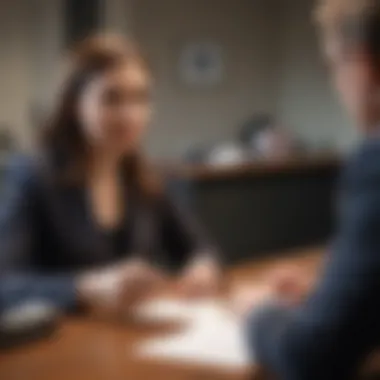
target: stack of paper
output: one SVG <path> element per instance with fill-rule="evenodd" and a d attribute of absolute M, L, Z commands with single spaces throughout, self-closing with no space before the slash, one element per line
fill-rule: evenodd
<path fill-rule="evenodd" d="M 140 310 L 140 316 L 151 321 L 155 320 L 159 321 L 178 320 L 187 323 L 182 332 L 148 341 L 139 346 L 137 350 L 138 354 L 145 357 L 153 357 L 202 364 L 243 368 L 249 365 L 252 361 L 248 354 L 243 337 L 243 330 L 239 318 L 234 315 L 218 301 L 203 301 L 191 302 L 163 300 L 153 302 Z"/>

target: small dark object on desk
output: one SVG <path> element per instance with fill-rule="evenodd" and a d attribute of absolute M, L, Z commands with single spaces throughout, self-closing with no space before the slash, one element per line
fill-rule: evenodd
<path fill-rule="evenodd" d="M 39 303 L 35 302 L 17 307 L 3 313 L 0 317 L 0 350 L 6 350 L 30 343 L 42 339 L 47 338 L 55 332 L 58 325 L 59 316 L 57 310 L 44 303 Z"/>
<path fill-rule="evenodd" d="M 262 131 L 267 130 L 271 128 L 275 125 L 275 120 L 271 115 L 265 114 L 259 114 L 252 117 L 248 120 L 244 122 L 244 123 L 240 128 L 240 130 L 238 138 L 241 143 L 246 146 L 250 146 L 255 139 Z"/>

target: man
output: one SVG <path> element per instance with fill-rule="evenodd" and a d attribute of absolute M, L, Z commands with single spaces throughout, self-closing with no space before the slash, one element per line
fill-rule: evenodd
<path fill-rule="evenodd" d="M 338 228 L 324 273 L 307 299 L 294 304 L 297 295 L 297 286 L 290 287 L 293 291 L 281 297 L 272 285 L 264 285 L 258 289 L 252 289 L 249 298 L 244 297 L 238 301 L 247 321 L 249 345 L 260 363 L 274 372 L 278 378 L 288 380 L 312 380 L 347 379 L 355 376 L 360 365 L 366 356 L 380 344 L 380 0 L 321 0 L 317 12 L 326 54 L 330 64 L 334 84 L 344 105 L 363 133 L 363 140 L 343 172 L 340 190 L 340 208 Z M 302 281 L 294 274 L 292 281 L 296 285 Z"/>

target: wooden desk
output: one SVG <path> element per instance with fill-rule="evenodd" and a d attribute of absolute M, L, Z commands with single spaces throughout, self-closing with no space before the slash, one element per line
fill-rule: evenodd
<path fill-rule="evenodd" d="M 336 154 L 315 154 L 310 155 L 290 157 L 286 159 L 270 160 L 263 159 L 234 165 L 220 165 L 220 166 L 204 164 L 193 164 L 173 165 L 167 164 L 162 170 L 170 175 L 179 176 L 191 180 L 199 180 L 208 181 L 220 179 L 229 179 L 250 176 L 280 175 L 294 172 L 298 173 L 314 171 L 319 171 L 325 169 L 339 169 L 342 163 L 342 159 Z"/>
<path fill-rule="evenodd" d="M 86 319 L 71 319 L 64 322 L 59 331 L 53 339 L 9 352 L 0 354 L 0 380 L 126 380 L 186 380 L 244 380 L 252 378 L 252 372 L 225 372 L 202 367 L 190 366 L 137 359 L 132 355 L 133 345 L 138 342 L 168 329 L 132 324 L 115 324 Z M 288 253 L 295 256 L 291 258 L 276 260 L 268 260 L 233 268 L 228 275 L 227 282 L 232 283 L 242 281 L 258 279 L 269 268 L 274 264 L 282 262 L 295 262 L 302 266 L 308 271 L 314 274 L 320 260 L 320 249 Z"/>

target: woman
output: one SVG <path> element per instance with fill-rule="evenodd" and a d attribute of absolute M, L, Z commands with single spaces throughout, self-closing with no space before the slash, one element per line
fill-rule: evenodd
<path fill-rule="evenodd" d="M 7 181 L 8 194 L 1 221 L 0 274 L 0 304 L 8 308 L 27 301 L 42 300 L 62 309 L 68 309 L 80 304 L 105 307 L 113 309 L 123 308 L 155 289 L 162 275 L 152 265 L 160 253 L 169 253 L 171 260 L 187 264 L 180 280 L 180 288 L 187 293 L 212 291 L 217 283 L 218 269 L 212 249 L 165 195 L 164 187 L 145 164 L 141 153 L 141 143 L 151 116 L 151 73 L 136 46 L 115 36 L 94 36 L 82 42 L 70 57 L 71 68 L 62 89 L 57 107 L 43 135 L 41 153 L 38 158 L 12 166 Z"/>

